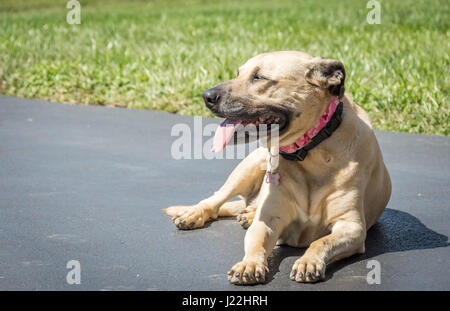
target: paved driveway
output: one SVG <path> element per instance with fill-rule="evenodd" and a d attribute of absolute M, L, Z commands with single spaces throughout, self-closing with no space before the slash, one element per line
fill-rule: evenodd
<path fill-rule="evenodd" d="M 328 267 L 327 281 L 316 284 L 298 284 L 287 279 L 292 265 L 304 250 L 286 247 L 276 248 L 270 259 L 270 272 L 267 284 L 249 287 L 231 286 L 226 279 L 227 270 L 243 256 L 243 240 L 245 232 L 234 219 L 224 219 L 211 223 L 203 229 L 192 231 L 178 231 L 161 209 L 170 205 L 194 203 L 216 190 L 235 166 L 239 160 L 173 160 L 170 151 L 175 137 L 171 137 L 171 128 L 178 123 L 193 125 L 194 118 L 159 112 L 87 106 L 74 106 L 0 96 L 0 290 L 89 290 L 112 289 L 166 290 L 405 290 L 450 289 L 450 251 L 448 240 L 450 232 L 450 139 L 446 137 L 404 134 L 376 131 L 393 183 L 393 194 L 387 210 L 379 221 L 369 232 L 366 245 L 366 254 L 352 257 Z M 81 285 L 68 285 L 66 263 L 77 259 L 81 265 Z M 369 260 L 377 260 L 381 266 L 381 285 L 369 285 L 366 281 Z M 205 117 L 203 124 L 219 122 Z"/>

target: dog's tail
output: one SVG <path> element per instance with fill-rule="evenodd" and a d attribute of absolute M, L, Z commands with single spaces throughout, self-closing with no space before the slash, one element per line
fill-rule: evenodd
<path fill-rule="evenodd" d="M 232 216 L 236 216 L 243 212 L 245 210 L 246 206 L 245 200 L 241 199 L 241 200 L 227 202 L 222 205 L 219 210 L 218 215 L 219 216 L 229 217 Z"/>

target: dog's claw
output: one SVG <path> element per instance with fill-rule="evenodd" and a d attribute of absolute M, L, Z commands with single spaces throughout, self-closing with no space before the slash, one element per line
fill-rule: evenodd
<path fill-rule="evenodd" d="M 316 257 L 312 256 L 303 256 L 295 262 L 290 275 L 290 279 L 299 282 L 316 282 L 325 278 L 325 263 L 320 259 Z"/>
<path fill-rule="evenodd" d="M 174 206 L 165 210 L 171 217 L 173 214 L 172 220 L 176 226 L 180 229 L 185 230 L 189 230 L 199 228 L 203 226 L 205 222 L 205 216 L 202 208 L 197 206 Z"/>
<path fill-rule="evenodd" d="M 249 228 L 252 223 L 256 212 L 256 208 L 252 206 L 253 207 L 248 207 L 240 214 L 236 216 L 237 221 L 241 224 L 241 226 L 245 229 Z"/>
<path fill-rule="evenodd" d="M 228 273 L 228 279 L 232 284 L 248 285 L 262 283 L 265 281 L 265 273 L 267 269 L 264 265 L 256 262 L 250 261 L 242 261 L 233 266 L 231 270 Z"/>

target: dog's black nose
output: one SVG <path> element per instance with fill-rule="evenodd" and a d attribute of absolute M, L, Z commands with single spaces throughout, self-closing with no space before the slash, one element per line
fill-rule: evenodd
<path fill-rule="evenodd" d="M 216 88 L 212 88 L 203 92 L 202 96 L 205 102 L 206 106 L 210 108 L 217 104 L 219 102 L 220 98 L 219 90 Z"/>

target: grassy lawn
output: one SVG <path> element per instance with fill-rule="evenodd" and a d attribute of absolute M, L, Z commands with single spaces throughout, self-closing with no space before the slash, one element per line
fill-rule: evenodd
<path fill-rule="evenodd" d="M 302 50 L 314 55 L 339 59 L 344 62 L 347 72 L 346 89 L 360 105 L 368 111 L 376 128 L 397 131 L 449 135 L 449 100 L 450 2 L 435 0 L 381 0 L 381 25 L 368 25 L 367 20 L 367 0 L 329 1 L 314 0 L 196 1 L 151 1 L 81 0 L 81 25 L 69 25 L 66 21 L 66 1 L 54 0 L 1 0 L 0 5 L 0 94 L 43 99 L 62 102 L 153 109 L 192 115 L 210 115 L 201 99 L 202 91 L 235 75 L 236 68 L 255 54 L 276 50 Z"/>

